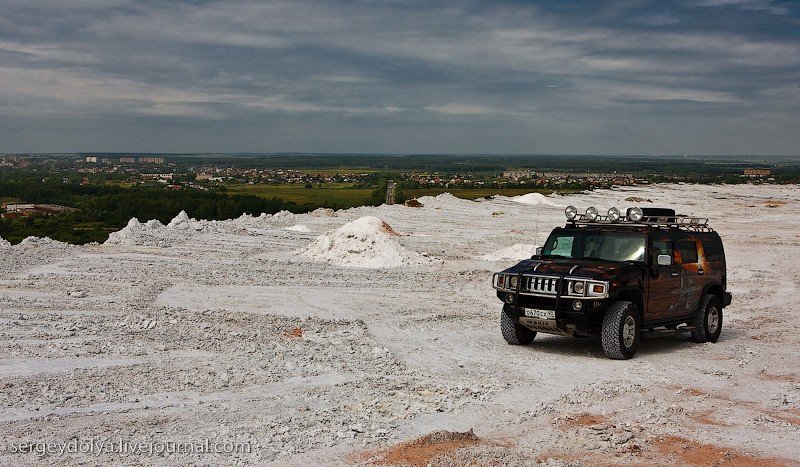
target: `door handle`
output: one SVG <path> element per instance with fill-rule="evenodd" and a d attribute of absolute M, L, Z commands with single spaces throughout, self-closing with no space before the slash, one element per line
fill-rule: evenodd
<path fill-rule="evenodd" d="M 677 277 L 679 274 L 679 272 L 671 272 L 671 276 L 673 277 Z"/>
<path fill-rule="evenodd" d="M 698 269 L 698 274 L 700 275 L 704 275 L 704 270 L 702 269 Z"/>

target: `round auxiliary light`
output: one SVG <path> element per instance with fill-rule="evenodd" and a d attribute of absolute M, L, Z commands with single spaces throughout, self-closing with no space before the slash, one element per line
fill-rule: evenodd
<path fill-rule="evenodd" d="M 598 216 L 598 212 L 596 208 L 594 207 L 590 207 L 586 209 L 585 215 L 588 220 L 592 221 L 596 220 Z"/>
<path fill-rule="evenodd" d="M 579 311 L 582 309 L 583 305 L 583 303 L 579 300 L 575 300 L 572 305 L 572 306 L 575 311 Z"/>
<path fill-rule="evenodd" d="M 630 209 L 629 208 L 628 215 L 629 219 L 634 222 L 638 222 L 642 220 L 643 216 L 643 212 L 641 208 L 635 207 Z"/>
<path fill-rule="evenodd" d="M 571 205 L 565 209 L 565 214 L 567 219 L 570 220 L 574 220 L 576 217 L 578 212 L 576 207 Z"/>
<path fill-rule="evenodd" d="M 619 220 L 620 216 L 620 211 L 615 207 L 613 207 L 608 210 L 607 217 L 608 215 L 608 220 L 612 221 L 616 221 Z"/>
<path fill-rule="evenodd" d="M 509 304 L 512 304 L 514 300 L 514 295 L 512 294 L 507 294 L 505 297 L 505 302 Z"/>

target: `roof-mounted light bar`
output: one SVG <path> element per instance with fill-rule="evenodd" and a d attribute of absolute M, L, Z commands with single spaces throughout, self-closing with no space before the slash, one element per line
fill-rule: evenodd
<path fill-rule="evenodd" d="M 568 222 L 575 224 L 589 224 L 593 223 L 604 224 L 633 225 L 631 224 L 668 226 L 681 227 L 694 230 L 708 229 L 708 218 L 688 217 L 675 214 L 675 210 L 662 208 L 645 208 L 633 207 L 626 210 L 627 215 L 623 216 L 618 208 L 612 207 L 608 210 L 606 215 L 599 215 L 597 208 L 593 207 L 587 208 L 584 213 L 579 213 L 575 206 L 570 205 L 564 211 Z"/>

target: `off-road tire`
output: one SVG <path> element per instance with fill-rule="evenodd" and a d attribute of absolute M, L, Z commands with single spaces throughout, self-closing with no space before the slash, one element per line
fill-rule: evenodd
<path fill-rule="evenodd" d="M 632 358 L 636 352 L 641 334 L 641 322 L 638 309 L 634 303 L 627 301 L 617 301 L 610 305 L 603 318 L 601 333 L 601 341 L 604 353 L 609 359 L 626 360 Z M 634 329 L 629 329 L 632 324 Z"/>
<path fill-rule="evenodd" d="M 691 333 L 692 341 L 699 343 L 711 342 L 716 343 L 721 333 L 723 321 L 723 315 L 721 303 L 717 296 L 709 294 L 705 294 L 702 298 L 700 307 L 693 323 L 694 330 Z M 712 317 L 716 313 L 716 320 Z"/>
<path fill-rule="evenodd" d="M 502 336 L 508 344 L 515 345 L 526 345 L 531 343 L 534 339 L 537 333 L 520 324 L 513 317 L 514 313 L 505 306 L 502 310 L 500 324 Z"/>

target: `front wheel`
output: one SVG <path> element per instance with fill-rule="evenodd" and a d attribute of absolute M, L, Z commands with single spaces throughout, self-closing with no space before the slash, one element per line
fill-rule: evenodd
<path fill-rule="evenodd" d="M 633 357 L 637 349 L 640 337 L 640 318 L 636 305 L 628 301 L 619 301 L 611 304 L 603 317 L 601 339 L 602 346 L 606 356 L 611 359 L 626 360 Z"/>
<path fill-rule="evenodd" d="M 702 297 L 700 308 L 693 324 L 692 339 L 698 343 L 711 342 L 716 343 L 721 333 L 722 325 L 722 307 L 719 298 L 714 295 L 707 294 Z"/>
<path fill-rule="evenodd" d="M 531 343 L 534 339 L 536 335 L 536 332 L 531 330 L 517 322 L 512 315 L 513 312 L 505 305 L 501 313 L 501 332 L 503 337 L 508 344 L 515 345 L 526 345 Z"/>

